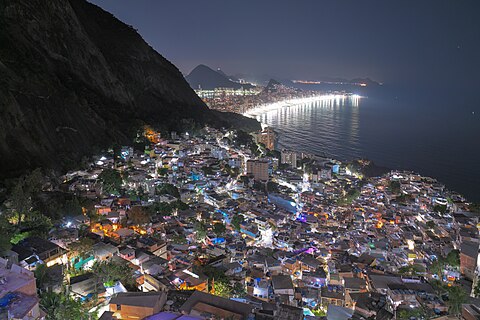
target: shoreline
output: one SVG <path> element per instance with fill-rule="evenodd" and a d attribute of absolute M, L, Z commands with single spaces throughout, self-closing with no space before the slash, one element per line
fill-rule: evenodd
<path fill-rule="evenodd" d="M 307 103 L 319 101 L 335 100 L 351 98 L 359 99 L 363 97 L 358 95 L 340 94 L 324 94 L 306 98 L 297 98 L 284 100 L 277 102 L 258 106 L 242 114 L 247 117 L 257 119 L 263 128 L 269 126 L 261 121 L 256 118 L 262 115 L 275 110 L 292 107 Z M 379 165 L 376 164 L 375 160 L 370 159 L 365 156 L 358 158 L 346 159 L 342 159 L 326 153 L 322 156 L 343 162 L 352 162 L 360 160 L 370 160 L 374 166 L 383 169 L 383 170 L 388 169 L 388 171 L 400 171 L 411 172 L 420 175 L 420 176 L 430 178 L 445 186 L 448 191 L 458 194 L 468 202 L 477 202 L 462 191 L 459 191 L 449 183 L 444 182 L 443 180 L 435 175 L 425 175 L 422 171 L 424 170 L 415 170 L 411 168 L 407 168 L 400 166 L 385 165 L 380 161 Z M 297 152 L 305 152 L 298 149 L 298 147 L 288 149 Z M 278 128 L 272 127 L 275 131 Z M 316 154 L 314 155 L 321 156 Z"/>
<path fill-rule="evenodd" d="M 351 95 L 347 94 L 321 94 L 316 96 L 301 98 L 297 98 L 289 99 L 267 104 L 257 106 L 243 113 L 242 115 L 250 118 L 254 118 L 260 115 L 274 110 L 281 109 L 286 107 L 290 107 L 312 102 L 323 101 L 329 101 L 345 99 L 349 98 L 358 99 L 362 97 L 355 94 Z"/>

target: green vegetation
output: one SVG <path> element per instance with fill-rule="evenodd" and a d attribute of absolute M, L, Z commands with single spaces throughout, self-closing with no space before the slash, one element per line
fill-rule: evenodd
<path fill-rule="evenodd" d="M 88 309 L 86 307 L 81 301 L 77 301 L 63 293 L 47 292 L 40 295 L 40 307 L 47 312 L 46 320 L 62 320 L 66 319 L 79 320 L 85 320 L 96 319 L 96 316 L 88 313 Z"/>
<path fill-rule="evenodd" d="M 278 192 L 279 187 L 278 183 L 276 183 L 272 181 L 268 181 L 267 184 L 267 191 L 270 192 Z"/>
<path fill-rule="evenodd" d="M 317 317 L 326 317 L 327 314 L 326 311 L 325 311 L 321 309 L 314 309 L 312 310 L 311 310 L 313 314 Z"/>
<path fill-rule="evenodd" d="M 204 175 L 214 175 L 215 173 L 215 172 L 212 167 L 208 166 L 203 166 L 201 169 Z"/>
<path fill-rule="evenodd" d="M 242 130 L 237 130 L 235 136 L 234 141 L 235 145 L 240 146 L 251 146 L 253 143 L 254 145 L 253 137 L 249 134 L 246 132 Z"/>
<path fill-rule="evenodd" d="M 180 200 L 178 200 L 170 203 L 164 202 L 156 202 L 146 208 L 150 216 L 155 216 L 153 215 L 162 216 L 169 216 L 176 210 L 186 210 L 190 207 L 188 205 Z"/>
<path fill-rule="evenodd" d="M 195 229 L 197 241 L 202 241 L 206 238 L 207 234 L 207 228 L 206 226 L 203 222 L 197 221 L 194 226 L 194 231 Z"/>
<path fill-rule="evenodd" d="M 403 275 L 416 276 L 420 275 L 425 274 L 426 270 L 424 266 L 417 264 L 412 264 L 414 265 L 410 265 L 402 267 L 398 270 L 399 274 Z"/>
<path fill-rule="evenodd" d="M 462 306 L 467 300 L 468 295 L 464 288 L 463 288 L 459 286 L 450 286 L 452 287 L 447 287 L 448 297 L 448 299 L 449 313 L 453 315 L 459 315 L 461 311 Z"/>
<path fill-rule="evenodd" d="M 168 168 L 161 167 L 163 168 L 158 168 L 157 171 L 158 175 L 161 176 L 166 176 L 168 173 Z"/>
<path fill-rule="evenodd" d="M 268 157 L 277 158 L 275 159 L 280 159 L 281 157 L 281 152 L 276 150 L 268 150 L 267 148 L 267 152 L 266 156 Z"/>
<path fill-rule="evenodd" d="M 238 231 L 240 230 L 240 226 L 244 221 L 244 217 L 240 214 L 236 214 L 231 220 L 231 224 L 237 232 Z"/>
<path fill-rule="evenodd" d="M 460 251 L 458 250 L 451 250 L 448 254 L 445 261 L 446 263 L 447 264 L 453 267 L 460 267 Z"/>
<path fill-rule="evenodd" d="M 246 293 L 245 288 L 241 283 L 235 282 L 232 286 L 231 280 L 224 272 L 218 269 L 208 265 L 204 266 L 196 267 L 196 271 L 204 274 L 208 277 L 209 281 L 210 291 L 212 288 L 215 295 L 227 298 L 236 297 L 243 297 Z"/>
<path fill-rule="evenodd" d="M 231 167 L 227 164 L 225 164 L 224 169 L 226 173 L 230 175 L 230 177 L 234 178 L 237 177 L 240 173 L 240 169 L 237 167 Z"/>
<path fill-rule="evenodd" d="M 437 212 L 443 215 L 444 214 L 445 214 L 447 210 L 447 206 L 441 205 L 435 205 L 433 209 L 433 211 Z"/>
<path fill-rule="evenodd" d="M 360 196 L 360 190 L 353 188 L 349 190 L 348 191 L 345 197 L 339 199 L 337 202 L 338 205 L 348 205 L 350 204 L 356 199 Z"/>
<path fill-rule="evenodd" d="M 437 275 L 442 278 L 443 271 L 447 265 L 452 266 L 450 267 L 458 268 L 460 265 L 460 254 L 459 250 L 453 250 L 448 253 L 447 257 L 443 258 L 444 257 L 440 257 L 431 264 L 429 269 L 432 273 Z"/>
<path fill-rule="evenodd" d="M 144 207 L 140 206 L 134 206 L 128 211 L 127 216 L 128 214 L 128 220 L 135 225 L 141 225 L 146 224 L 150 222 L 150 216 L 148 212 Z"/>
<path fill-rule="evenodd" d="M 401 186 L 400 182 L 395 180 L 391 180 L 389 184 L 389 188 L 392 193 L 395 194 L 399 194 L 401 191 Z"/>
<path fill-rule="evenodd" d="M 123 182 L 122 176 L 120 174 L 117 170 L 111 169 L 104 169 L 98 177 L 102 182 L 103 187 L 103 191 L 104 193 L 109 195 L 111 194 L 115 195 L 119 195 Z"/>
<path fill-rule="evenodd" d="M 437 295 L 442 295 L 447 294 L 448 298 L 446 302 L 449 308 L 449 313 L 452 315 L 458 315 L 461 311 L 462 304 L 466 303 L 468 296 L 467 292 L 466 292 L 465 288 L 456 285 L 452 286 L 445 285 L 441 281 L 433 279 L 428 282 L 432 285 Z"/>
<path fill-rule="evenodd" d="M 431 220 L 427 222 L 426 221 L 426 225 L 429 229 L 433 229 L 435 226 L 435 222 Z"/>
<path fill-rule="evenodd" d="M 100 279 L 106 286 L 110 286 L 114 285 L 116 281 L 120 281 L 129 291 L 131 290 L 136 291 L 136 284 L 135 280 L 133 276 L 133 270 L 126 264 L 121 264 L 112 261 L 108 262 L 95 262 L 92 267 L 92 271 L 98 279 Z"/>
<path fill-rule="evenodd" d="M 37 266 L 34 272 L 34 277 L 35 275 L 37 289 L 41 291 L 44 285 L 49 279 L 47 267 L 45 264 L 41 264 Z"/>
<path fill-rule="evenodd" d="M 178 188 L 172 184 L 170 184 L 166 183 L 156 187 L 156 193 L 159 195 L 165 195 L 167 194 L 177 198 L 180 198 L 180 194 Z"/>
<path fill-rule="evenodd" d="M 88 254 L 92 249 L 95 242 L 94 240 L 86 237 L 80 237 L 78 241 L 74 242 L 69 245 L 69 255 L 72 257 L 77 257 L 86 258 Z"/>
<path fill-rule="evenodd" d="M 409 308 L 411 309 L 402 309 L 397 312 L 397 318 L 400 319 L 407 319 L 409 320 L 413 318 L 416 319 L 420 319 L 425 317 L 425 313 L 423 309 L 419 308 L 413 308 L 415 309 Z"/>
<path fill-rule="evenodd" d="M 396 197 L 396 202 L 398 203 L 407 204 L 413 201 L 414 199 L 411 195 L 407 194 L 402 194 Z"/>
<path fill-rule="evenodd" d="M 225 225 L 222 223 L 215 223 L 213 226 L 213 230 L 216 235 L 219 236 L 223 235 L 225 233 L 226 229 Z"/>

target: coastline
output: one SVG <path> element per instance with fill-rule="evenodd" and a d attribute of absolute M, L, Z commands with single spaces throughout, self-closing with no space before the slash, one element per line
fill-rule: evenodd
<path fill-rule="evenodd" d="M 377 159 L 371 159 L 365 155 L 357 158 L 340 158 L 327 152 L 323 156 L 344 162 L 350 162 L 363 159 L 371 161 L 374 167 L 379 167 L 373 170 L 375 173 L 371 172 L 367 173 L 367 176 L 374 176 L 378 168 L 381 171 L 403 171 L 415 173 L 423 177 L 427 177 L 435 180 L 446 187 L 449 191 L 460 195 L 468 201 L 476 201 L 474 197 L 472 199 L 471 195 L 465 194 L 464 190 L 458 190 L 457 186 L 453 186 L 451 182 L 445 180 L 437 175 L 426 173 L 422 169 L 409 166 L 386 164 L 379 161 L 380 165 L 377 165 Z M 269 104 L 261 105 L 251 109 L 243 114 L 245 117 L 256 118 L 268 112 L 280 109 L 294 107 L 306 103 L 321 101 L 346 99 L 353 96 L 348 94 L 323 94 L 305 98 L 300 98 L 284 100 Z M 297 147 L 290 147 L 289 150 L 300 152 L 304 152 Z M 264 128 L 270 125 L 264 123 L 258 119 L 263 129 Z M 362 98 L 362 96 L 354 95 L 356 99 Z M 271 127 L 275 130 L 279 128 Z"/>
<path fill-rule="evenodd" d="M 345 99 L 350 97 L 354 99 L 358 99 L 362 97 L 358 95 L 338 94 L 321 94 L 310 97 L 289 99 L 267 104 L 257 106 L 241 114 L 247 117 L 254 118 L 258 116 L 267 112 L 287 107 L 290 107 L 307 103 L 321 101 L 329 101 Z"/>

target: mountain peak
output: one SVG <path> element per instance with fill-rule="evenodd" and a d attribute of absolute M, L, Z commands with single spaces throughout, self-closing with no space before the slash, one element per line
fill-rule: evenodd
<path fill-rule="evenodd" d="M 39 166 L 50 167 L 72 167 L 84 156 L 115 144 L 130 144 L 137 129 L 145 123 L 164 130 L 181 130 L 192 124 L 224 126 L 229 126 L 225 116 L 210 110 L 193 91 L 175 66 L 150 47 L 135 30 L 99 7 L 84 0 L 49 0 L 48 5 L 42 0 L 5 0 L 0 2 L 0 39 L 2 46 L 0 53 L 0 137 L 0 176 L 13 175 Z"/>
<path fill-rule="evenodd" d="M 227 75 L 220 70 L 216 71 L 206 65 L 200 64 L 191 71 L 185 78 L 188 82 L 192 88 L 197 89 L 212 90 L 216 88 L 230 88 L 237 89 L 251 87 L 251 84 L 242 84 L 237 82 L 231 81 Z"/>

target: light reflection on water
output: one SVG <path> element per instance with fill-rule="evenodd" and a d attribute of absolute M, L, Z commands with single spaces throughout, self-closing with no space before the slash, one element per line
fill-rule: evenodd
<path fill-rule="evenodd" d="M 413 100 L 407 101 L 374 97 L 355 99 L 348 97 L 344 99 L 334 99 L 312 102 L 270 110 L 256 116 L 257 120 L 276 129 L 279 134 L 279 147 L 323 155 L 342 160 L 361 158 L 368 158 L 383 166 L 412 170 L 426 176 L 431 176 L 446 184 L 449 188 L 465 195 L 472 201 L 480 201 L 478 186 L 480 179 L 480 117 L 469 110 L 465 111 L 459 108 L 457 104 L 446 101 Z"/>
<path fill-rule="evenodd" d="M 280 135 L 279 147 L 283 148 L 296 149 L 296 150 L 320 154 L 340 159 L 348 159 L 361 157 L 361 149 L 359 143 L 359 111 L 360 99 L 349 97 L 344 99 L 339 98 L 326 100 L 319 100 L 303 104 L 280 108 L 272 110 L 257 116 L 256 119 L 265 124 L 276 128 Z"/>

